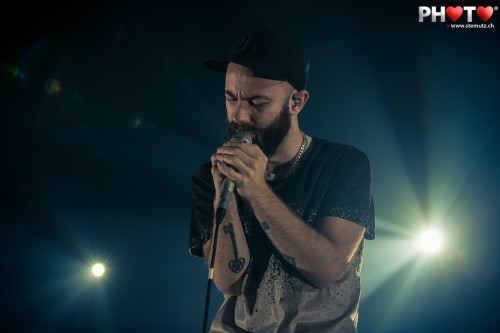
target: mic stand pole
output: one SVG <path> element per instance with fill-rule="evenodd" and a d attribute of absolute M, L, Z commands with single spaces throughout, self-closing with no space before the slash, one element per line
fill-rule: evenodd
<path fill-rule="evenodd" d="M 204 316 L 203 329 L 202 333 L 206 333 L 207 326 L 208 312 L 209 305 L 210 301 L 210 295 L 213 278 L 214 265 L 217 245 L 218 235 L 220 225 L 226 213 L 225 209 L 219 206 L 216 211 L 216 217 L 215 221 L 216 223 L 213 240 L 212 247 L 212 253 L 209 267 L 209 271 L 206 296 L 205 305 L 205 311 Z"/>

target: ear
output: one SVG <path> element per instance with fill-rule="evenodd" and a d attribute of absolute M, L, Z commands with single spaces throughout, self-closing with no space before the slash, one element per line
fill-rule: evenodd
<path fill-rule="evenodd" d="M 298 115 L 307 102 L 309 98 L 309 92 L 306 90 L 302 90 L 292 94 L 289 101 L 290 109 L 290 113 L 293 117 L 294 116 Z"/>

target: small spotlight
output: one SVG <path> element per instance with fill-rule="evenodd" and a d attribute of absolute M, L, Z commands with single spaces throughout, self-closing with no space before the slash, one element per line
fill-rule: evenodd
<path fill-rule="evenodd" d="M 433 229 L 428 229 L 422 232 L 419 236 L 417 240 L 417 245 L 421 252 L 428 254 L 435 254 L 441 251 L 444 246 L 444 238 L 442 234 L 439 230 L 431 228 Z"/>
<path fill-rule="evenodd" d="M 59 93 L 61 90 L 61 85 L 58 80 L 54 78 L 49 78 L 45 83 L 45 88 L 46 92 L 50 95 L 54 95 Z"/>
<path fill-rule="evenodd" d="M 93 265 L 91 269 L 92 270 L 92 274 L 96 277 L 102 277 L 105 272 L 105 267 L 101 263 L 97 263 Z"/>

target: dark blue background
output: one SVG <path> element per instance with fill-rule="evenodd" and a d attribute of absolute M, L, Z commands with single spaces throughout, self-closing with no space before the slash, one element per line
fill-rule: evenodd
<path fill-rule="evenodd" d="M 430 2 L 395 4 L 389 2 L 338 4 L 310 1 L 195 2 L 171 3 L 42 3 L 35 5 L 17 3 L 3 13 L 2 30 L 1 75 L 1 231 L 2 278 L 0 326 L 3 332 L 201 332 L 207 276 L 203 262 L 188 255 L 188 228 L 190 208 L 190 176 L 226 138 L 224 122 L 223 76 L 204 70 L 201 63 L 206 56 L 225 56 L 233 40 L 249 29 L 272 26 L 296 37 L 312 54 L 309 88 L 312 97 L 299 118 L 303 130 L 311 135 L 357 146 L 368 154 L 372 165 L 377 218 L 377 239 L 367 243 L 359 324 L 360 332 L 486 332 L 498 325 L 498 235 L 499 141 L 498 119 L 500 18 L 496 10 L 490 20 L 496 29 L 450 29 L 443 23 L 418 22 L 418 5 L 442 5 Z M 449 231 L 449 253 L 424 264 L 414 258 L 384 276 L 406 249 L 403 235 L 413 235 L 418 213 L 427 218 L 441 205 L 445 205 L 442 225 Z M 109 267 L 105 280 L 95 281 L 88 276 L 88 263 L 103 259 Z M 63 89 L 57 94 L 48 94 L 45 85 L 50 78 L 56 78 Z M 214 290 L 210 309 L 212 315 L 223 297 Z M 12 72 L 18 65 L 20 76 Z"/>

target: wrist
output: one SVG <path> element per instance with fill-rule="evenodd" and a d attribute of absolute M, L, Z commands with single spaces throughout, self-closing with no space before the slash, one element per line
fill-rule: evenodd
<path fill-rule="evenodd" d="M 251 195 L 249 195 L 245 198 L 251 203 L 252 208 L 256 208 L 252 206 L 267 206 L 267 205 L 276 195 L 274 192 L 267 183 L 264 183 L 259 189 L 251 192 Z"/>

